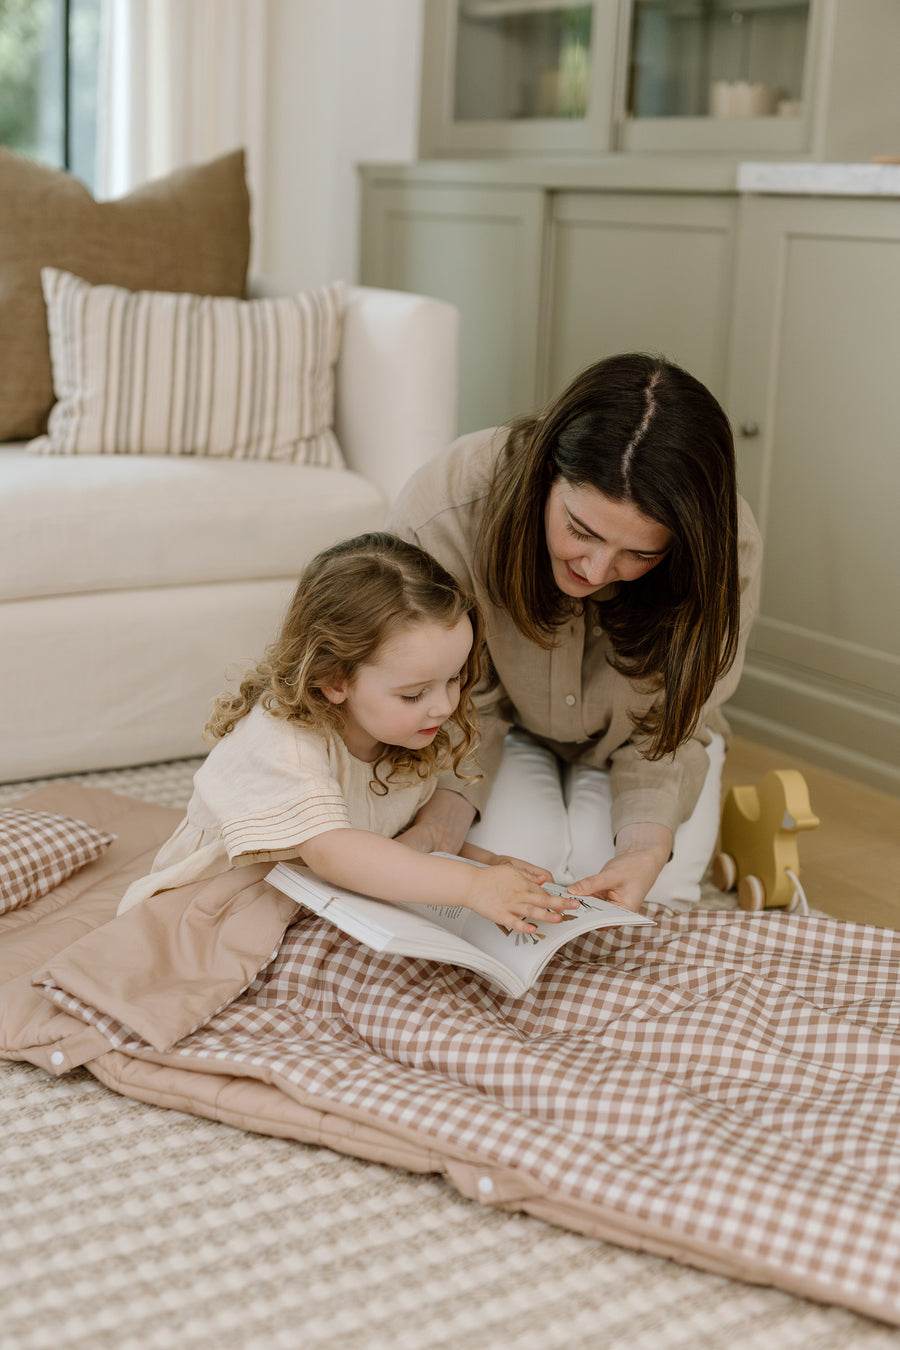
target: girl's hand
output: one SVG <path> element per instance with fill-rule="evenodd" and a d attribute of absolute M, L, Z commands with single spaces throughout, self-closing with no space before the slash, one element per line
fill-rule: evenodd
<path fill-rule="evenodd" d="M 673 832 L 663 825 L 637 824 L 624 827 L 616 838 L 616 853 L 598 873 L 572 884 L 567 890 L 574 895 L 590 895 L 616 903 L 634 912 L 639 911 L 648 893 L 671 855 Z"/>
<path fill-rule="evenodd" d="M 568 895 L 550 895 L 508 863 L 477 868 L 462 859 L 424 854 L 396 840 L 351 827 L 329 829 L 302 844 L 303 860 L 321 877 L 339 886 L 398 903 L 464 906 L 505 927 L 534 933 L 536 921 L 559 922 L 564 913 L 577 912 L 580 903 Z"/>
<path fill-rule="evenodd" d="M 551 895 L 529 880 L 509 862 L 501 862 L 496 865 L 472 870 L 472 878 L 459 902 L 503 927 L 529 933 L 535 932 L 537 922 L 560 923 L 564 914 L 577 912 L 579 905 L 572 897 Z"/>

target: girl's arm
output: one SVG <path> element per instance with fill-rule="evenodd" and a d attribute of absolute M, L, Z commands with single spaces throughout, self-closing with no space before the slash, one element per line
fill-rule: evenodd
<path fill-rule="evenodd" d="M 575 898 L 549 895 L 508 863 L 487 868 L 471 867 L 467 863 L 421 853 L 397 841 L 364 830 L 343 828 L 327 831 L 302 844 L 302 860 L 325 880 L 370 896 L 402 903 L 462 905 L 505 927 L 532 933 L 537 921 L 560 922 L 563 914 L 579 908 Z"/>

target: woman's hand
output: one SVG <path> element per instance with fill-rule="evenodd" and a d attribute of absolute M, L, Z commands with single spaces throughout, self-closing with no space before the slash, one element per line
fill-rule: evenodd
<path fill-rule="evenodd" d="M 589 895 L 608 900 L 634 912 L 639 911 L 648 893 L 671 855 L 674 834 L 668 827 L 647 823 L 624 826 L 617 836 L 615 854 L 598 873 L 572 884 L 568 889 L 574 895 Z"/>
<path fill-rule="evenodd" d="M 553 876 L 549 871 L 534 864 L 510 855 L 499 855 L 466 841 L 459 850 L 460 856 L 491 866 L 507 865 L 511 866 L 524 877 L 541 885 L 545 882 L 553 882 Z"/>
<path fill-rule="evenodd" d="M 564 914 L 574 914 L 581 907 L 573 897 L 550 895 L 519 871 L 508 861 L 483 868 L 471 868 L 472 878 L 460 899 L 460 903 L 503 927 L 529 933 L 535 932 L 537 922 L 560 923 Z"/>

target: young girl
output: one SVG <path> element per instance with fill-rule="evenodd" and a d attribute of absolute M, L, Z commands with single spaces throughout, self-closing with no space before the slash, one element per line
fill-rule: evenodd
<path fill-rule="evenodd" d="M 576 898 L 549 896 L 538 884 L 551 879 L 545 870 L 466 844 L 462 855 L 490 865 L 486 869 L 418 852 L 392 837 L 405 829 L 434 792 L 438 773 L 449 768 L 464 781 L 466 760 L 478 743 L 471 694 L 480 672 L 481 621 L 475 603 L 428 553 L 389 534 L 367 534 L 337 545 L 317 556 L 304 572 L 277 640 L 245 677 L 237 693 L 220 695 L 205 732 L 217 742 L 196 775 L 186 818 L 156 856 L 151 873 L 130 886 L 119 907 L 120 914 L 158 892 L 209 878 L 243 864 L 296 859 L 332 883 L 392 901 L 463 905 L 507 927 L 534 932 L 536 920 L 559 922 L 563 912 L 579 908 Z"/>

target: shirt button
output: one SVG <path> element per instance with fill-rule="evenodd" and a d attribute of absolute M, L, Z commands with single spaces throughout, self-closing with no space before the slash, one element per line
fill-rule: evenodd
<path fill-rule="evenodd" d="M 598 637 L 602 635 L 603 630 L 600 625 L 595 625 L 592 629 L 593 636 Z"/>
<path fill-rule="evenodd" d="M 577 701 L 575 694 L 568 694 L 565 698 L 565 703 L 570 707 L 575 705 Z"/>
<path fill-rule="evenodd" d="M 63 1053 L 57 1050 L 51 1053 L 50 1058 L 51 1065 L 59 1066 L 65 1064 L 65 1057 Z"/>
<path fill-rule="evenodd" d="M 478 1179 L 477 1186 L 478 1193 L 483 1196 L 488 1196 L 492 1194 L 494 1190 L 494 1183 L 491 1177 L 487 1176 L 482 1176 Z"/>

